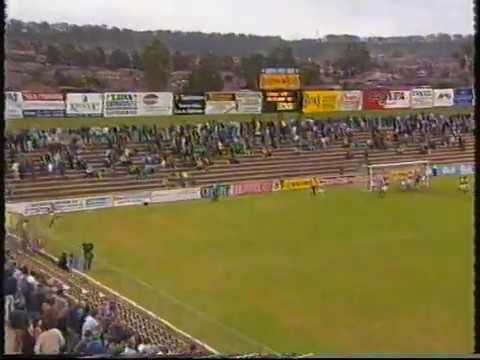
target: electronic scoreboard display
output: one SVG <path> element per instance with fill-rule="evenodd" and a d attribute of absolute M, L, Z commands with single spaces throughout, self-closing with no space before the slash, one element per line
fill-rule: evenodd
<path fill-rule="evenodd" d="M 301 100 L 300 91 L 263 91 L 263 112 L 275 112 L 298 111 L 301 109 Z"/>

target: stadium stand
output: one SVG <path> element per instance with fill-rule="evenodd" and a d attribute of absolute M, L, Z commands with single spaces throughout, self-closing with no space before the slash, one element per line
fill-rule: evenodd
<path fill-rule="evenodd" d="M 368 160 L 371 164 L 419 160 L 429 160 L 434 164 L 457 163 L 474 163 L 473 115 L 444 118 L 431 115 L 415 117 L 359 120 L 325 121 L 311 121 L 265 122 L 257 120 L 241 124 L 230 122 L 205 124 L 201 126 L 178 126 L 165 129 L 116 127 L 103 129 L 97 128 L 66 131 L 59 136 L 58 130 L 49 131 L 48 140 L 32 146 L 33 131 L 7 135 L 5 154 L 10 163 L 6 178 L 7 200 L 18 201 L 47 199 L 140 190 L 178 187 L 186 183 L 196 185 L 306 176 L 327 176 L 338 175 L 341 168 L 344 175 L 356 174 L 365 162 L 365 149 L 369 147 Z M 44 170 L 41 169 L 42 156 L 50 152 L 51 159 L 44 162 Z M 106 166 L 106 151 L 115 166 Z M 55 154 L 55 147 L 61 148 L 62 156 Z M 188 173 L 188 180 L 183 179 L 179 174 Z M 121 159 L 129 165 L 120 165 Z M 345 156 L 350 148 L 350 158 Z M 47 162 L 52 164 L 49 172 Z M 399 149 L 400 142 L 405 144 Z M 125 148 L 129 154 L 125 157 Z"/>

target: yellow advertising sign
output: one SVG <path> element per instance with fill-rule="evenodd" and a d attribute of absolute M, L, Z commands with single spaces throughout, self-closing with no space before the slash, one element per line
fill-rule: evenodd
<path fill-rule="evenodd" d="M 421 167 L 409 167 L 407 168 L 403 168 L 399 170 L 397 170 L 391 171 L 387 173 L 390 180 L 394 182 L 397 182 L 402 180 L 410 176 L 414 176 L 417 173 L 421 173 Z"/>
<path fill-rule="evenodd" d="M 311 179 L 303 178 L 304 179 L 284 180 L 282 184 L 282 190 L 286 191 L 291 190 L 301 190 L 306 189 L 311 187 L 312 181 Z"/>
<path fill-rule="evenodd" d="M 300 89 L 301 85 L 300 79 L 300 75 L 296 74 L 260 74 L 260 89 L 265 90 L 296 90 Z"/>
<path fill-rule="evenodd" d="M 303 94 L 303 112 L 306 113 L 331 112 L 339 110 L 342 97 L 342 91 L 304 91 Z"/>

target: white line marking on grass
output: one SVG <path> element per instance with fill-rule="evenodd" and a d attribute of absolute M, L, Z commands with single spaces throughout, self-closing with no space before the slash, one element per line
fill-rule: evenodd
<path fill-rule="evenodd" d="M 153 318 L 158 320 L 162 323 L 168 327 L 181 334 L 187 338 L 201 345 L 208 350 L 217 355 L 221 353 L 216 350 L 208 345 L 176 327 L 172 324 L 166 320 L 153 313 L 132 300 L 120 294 L 114 290 L 98 281 L 90 276 L 76 269 L 72 269 L 72 272 L 76 273 L 76 274 L 86 278 L 89 281 L 104 289 L 126 302 L 146 313 Z M 58 262 L 58 259 L 44 250 L 40 250 L 39 252 L 54 260 L 56 262 Z M 16 238 L 18 241 L 18 237 L 14 234 L 10 233 L 6 231 L 7 235 Z M 81 288 L 82 293 L 89 293 L 82 288 Z M 73 245 L 68 246 L 73 249 Z M 104 263 L 108 268 L 108 264 Z M 110 267 L 114 267 L 110 265 Z"/>
<path fill-rule="evenodd" d="M 268 351 L 269 354 L 279 355 L 279 353 L 268 346 L 255 340 L 243 333 L 232 327 L 226 325 L 222 323 L 216 319 L 210 317 L 204 313 L 183 302 L 172 295 L 163 290 L 161 290 L 127 273 L 102 259 L 98 262 L 103 263 L 104 266 L 113 270 L 152 290 L 154 292 L 166 298 L 194 314 L 198 317 L 202 318 L 208 322 L 212 323 L 227 331 L 232 333 L 239 338 L 251 344 L 264 349 Z M 216 354 L 220 354 L 219 353 L 215 351 Z M 201 342 L 197 340 L 199 343 Z"/>
<path fill-rule="evenodd" d="M 168 293 L 163 290 L 158 289 L 147 283 L 125 272 L 101 258 L 96 257 L 97 262 L 101 263 L 107 268 L 109 268 L 138 283 L 150 289 L 160 295 L 166 298 L 206 321 L 214 324 L 238 337 L 254 346 L 260 347 L 268 351 L 269 354 L 279 355 L 279 353 L 268 346 L 249 337 L 236 329 L 226 325 L 187 304 Z M 176 331 L 188 338 L 202 345 L 215 354 L 219 354 L 221 353 L 190 335 L 172 325 L 170 322 L 156 315 L 135 302 L 118 293 L 109 287 L 105 285 L 86 274 L 77 270 L 73 269 L 74 272 L 89 279 L 91 281 L 101 287 L 108 290 L 115 295 L 147 313 L 151 316 L 159 320 Z M 51 257 L 57 259 L 52 255 L 48 254 L 46 251 L 42 250 L 42 252 Z M 73 244 L 69 244 L 69 248 L 76 250 Z"/>

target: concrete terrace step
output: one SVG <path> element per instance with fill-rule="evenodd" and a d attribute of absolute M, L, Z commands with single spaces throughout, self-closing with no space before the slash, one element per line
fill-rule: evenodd
<path fill-rule="evenodd" d="M 223 171 L 239 173 L 241 171 L 257 171 L 261 169 L 265 171 L 276 169 L 281 169 L 294 168 L 298 166 L 316 165 L 320 163 L 323 165 L 357 163 L 363 159 L 363 156 L 348 160 L 345 159 L 343 154 L 332 155 L 327 157 L 321 153 L 313 154 L 307 153 L 305 154 L 296 154 L 286 159 L 260 159 L 253 162 L 242 162 L 237 165 L 218 165 L 209 169 L 208 174 L 213 176 L 219 174 Z M 12 182 L 8 181 L 9 184 L 13 184 L 17 190 L 24 188 L 44 188 L 54 186 L 74 186 L 79 184 L 84 187 L 95 186 L 99 186 L 104 183 L 125 182 L 137 181 L 136 176 L 128 175 L 125 169 L 120 172 L 117 172 L 116 176 L 111 176 L 100 179 L 85 179 L 83 174 L 79 174 L 72 177 L 70 174 L 68 179 L 63 179 L 59 176 L 33 180 L 32 178 Z M 403 156 L 396 155 L 394 151 L 372 153 L 369 157 L 371 161 L 376 161 L 377 158 L 386 156 L 391 157 L 390 161 L 415 157 L 425 157 L 415 150 L 405 151 Z M 433 152 L 431 156 L 433 160 L 437 156 L 458 155 L 463 154 L 467 156 L 473 155 L 473 148 L 463 151 L 456 151 L 444 149 Z M 172 174 L 172 170 L 166 170 L 162 169 L 157 172 L 148 178 L 164 178 Z M 203 176 L 203 172 L 195 170 L 190 172 L 192 176 Z M 124 174 L 124 178 L 119 176 Z"/>

